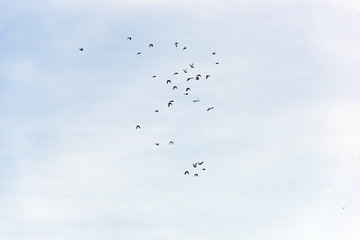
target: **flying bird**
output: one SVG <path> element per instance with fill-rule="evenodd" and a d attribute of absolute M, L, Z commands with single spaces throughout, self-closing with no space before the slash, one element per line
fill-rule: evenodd
<path fill-rule="evenodd" d="M 206 170 L 204 167 L 202 170 Z"/>
<path fill-rule="evenodd" d="M 201 74 L 197 74 L 196 78 L 197 77 L 201 77 Z"/>
<path fill-rule="evenodd" d="M 174 101 L 175 100 L 170 100 L 169 103 L 173 103 Z"/>
<path fill-rule="evenodd" d="M 193 100 L 193 102 L 199 102 L 199 100 Z"/>
<path fill-rule="evenodd" d="M 140 125 L 138 125 L 137 124 L 136 129 L 141 129 Z"/>
<path fill-rule="evenodd" d="M 188 95 L 190 93 L 186 93 L 183 95 Z"/>
<path fill-rule="evenodd" d="M 213 55 L 217 54 L 215 53 L 217 52 L 212 52 Z"/>
<path fill-rule="evenodd" d="M 177 47 L 179 43 L 177 42 L 175 42 L 175 46 Z"/>
<path fill-rule="evenodd" d="M 170 144 L 174 145 L 174 143 L 175 142 L 171 141 L 169 142 L 169 146 Z"/>
<path fill-rule="evenodd" d="M 156 146 L 159 146 L 159 143 L 155 143 Z"/>
<path fill-rule="evenodd" d="M 197 163 L 194 163 L 192 164 L 195 169 L 197 167 Z"/>
<path fill-rule="evenodd" d="M 210 76 L 211 75 L 206 75 L 206 79 L 208 79 Z"/>
<path fill-rule="evenodd" d="M 153 44 L 149 44 L 149 47 L 153 47 Z"/>
<path fill-rule="evenodd" d="M 184 175 L 188 174 L 189 176 L 189 171 L 185 171 L 184 174 Z"/>
<path fill-rule="evenodd" d="M 205 162 L 203 160 L 202 162 L 198 162 L 199 165 L 201 165 Z"/>
<path fill-rule="evenodd" d="M 85 50 L 83 48 L 79 48 L 80 52 L 81 51 Z"/>
<path fill-rule="evenodd" d="M 194 174 L 194 177 L 198 177 L 198 174 Z"/>
<path fill-rule="evenodd" d="M 130 40 L 133 38 L 129 37 L 126 39 Z"/>
<path fill-rule="evenodd" d="M 182 49 L 185 50 L 186 50 L 186 46 Z"/>
<path fill-rule="evenodd" d="M 172 104 L 170 101 L 168 104 L 168 106 L 169 108 Z"/>
<path fill-rule="evenodd" d="M 176 72 L 172 75 L 178 75 L 178 72 Z"/>
<path fill-rule="evenodd" d="M 158 108 L 157 110 L 156 108 L 155 112 L 159 112 Z"/>
<path fill-rule="evenodd" d="M 153 75 L 152 78 L 156 78 L 156 75 Z"/>
<path fill-rule="evenodd" d="M 166 83 L 166 84 L 171 83 L 171 80 L 167 80 Z"/>
<path fill-rule="evenodd" d="M 219 64 L 219 62 L 214 63 L 217 64 Z"/>
<path fill-rule="evenodd" d="M 173 86 L 173 90 L 177 89 L 177 86 Z"/>
<path fill-rule="evenodd" d="M 190 80 L 194 78 L 192 77 L 188 78 L 187 79 L 188 82 Z"/>
<path fill-rule="evenodd" d="M 186 73 L 189 71 L 186 69 L 183 70 L 185 74 Z"/>
<path fill-rule="evenodd" d="M 190 64 L 189 64 L 191 68 L 194 68 L 194 63 Z"/>
<path fill-rule="evenodd" d="M 137 55 L 140 55 L 141 53 L 142 52 L 138 52 Z"/>
<path fill-rule="evenodd" d="M 211 107 L 206 110 L 209 111 L 215 108 L 213 107 Z"/>
<path fill-rule="evenodd" d="M 188 88 L 186 88 L 186 93 L 187 91 L 191 91 L 191 90 L 188 86 Z"/>

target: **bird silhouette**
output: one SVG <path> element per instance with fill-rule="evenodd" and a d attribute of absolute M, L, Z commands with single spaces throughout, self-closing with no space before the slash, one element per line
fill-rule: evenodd
<path fill-rule="evenodd" d="M 188 86 L 188 88 L 186 88 L 186 93 L 187 91 L 191 91 L 191 90 Z"/>
<path fill-rule="evenodd" d="M 197 74 L 196 78 L 197 77 L 201 77 L 201 74 Z"/>
<path fill-rule="evenodd" d="M 81 51 L 85 50 L 83 48 L 79 48 L 80 52 Z"/>
<path fill-rule="evenodd" d="M 177 47 L 179 43 L 177 42 L 175 42 L 175 46 Z"/>
<path fill-rule="evenodd" d="M 184 95 L 188 95 L 189 93 L 186 92 Z"/>
<path fill-rule="evenodd" d="M 204 168 L 202 168 L 202 170 L 207 170 Z"/>
<path fill-rule="evenodd" d="M 194 63 L 190 64 L 189 64 L 191 68 L 194 68 Z"/>
<path fill-rule="evenodd" d="M 197 167 L 197 163 L 194 163 L 192 164 L 195 169 Z"/>
<path fill-rule="evenodd" d="M 174 145 L 174 143 L 175 142 L 171 141 L 169 143 L 170 146 L 171 144 Z"/>
<path fill-rule="evenodd" d="M 175 101 L 173 100 L 168 101 L 171 103 L 172 103 Z"/>
<path fill-rule="evenodd" d="M 186 73 L 189 71 L 186 69 L 183 70 L 185 74 Z"/>
<path fill-rule="evenodd" d="M 137 55 L 140 55 L 141 53 L 142 52 L 138 52 Z"/>
<path fill-rule="evenodd" d="M 159 112 L 159 109 L 157 109 L 153 112 Z"/>
<path fill-rule="evenodd" d="M 149 44 L 149 47 L 153 47 L 153 44 Z"/>
<path fill-rule="evenodd" d="M 219 62 L 214 63 L 217 64 L 219 64 Z"/>
<path fill-rule="evenodd" d="M 141 129 L 140 125 L 138 125 L 137 124 L 136 129 Z"/>
<path fill-rule="evenodd" d="M 189 176 L 189 171 L 185 171 L 184 174 L 184 175 L 188 174 Z"/>
<path fill-rule="evenodd" d="M 173 90 L 177 89 L 177 86 L 173 86 Z"/>
<path fill-rule="evenodd" d="M 166 84 L 171 83 L 171 80 L 167 80 L 166 83 Z"/>
<path fill-rule="evenodd" d="M 153 75 L 152 78 L 156 78 L 156 75 Z"/>
<path fill-rule="evenodd" d="M 155 143 L 156 146 L 159 146 L 159 143 Z"/>
<path fill-rule="evenodd" d="M 213 55 L 217 54 L 215 53 L 217 52 L 212 52 Z"/>
<path fill-rule="evenodd" d="M 210 76 L 211 75 L 206 75 L 206 79 L 208 79 Z"/>
<path fill-rule="evenodd" d="M 182 49 L 185 50 L 186 50 L 186 46 Z"/>
<path fill-rule="evenodd" d="M 190 80 L 194 78 L 192 77 L 188 78 L 187 79 L 188 82 Z"/>
<path fill-rule="evenodd" d="M 203 160 L 202 162 L 198 162 L 199 165 L 201 165 L 205 162 Z"/>
<path fill-rule="evenodd" d="M 199 102 L 199 100 L 193 100 L 193 102 Z"/>
<path fill-rule="evenodd" d="M 168 104 L 168 106 L 169 108 L 172 104 L 170 101 Z"/>
<path fill-rule="evenodd" d="M 130 40 L 133 38 L 129 37 L 126 39 Z"/>
<path fill-rule="evenodd" d="M 176 72 L 172 75 L 178 75 L 178 72 Z"/>
<path fill-rule="evenodd" d="M 213 107 L 211 107 L 206 110 L 209 111 L 215 108 Z"/>
<path fill-rule="evenodd" d="M 198 177 L 198 174 L 194 174 L 194 177 Z"/>

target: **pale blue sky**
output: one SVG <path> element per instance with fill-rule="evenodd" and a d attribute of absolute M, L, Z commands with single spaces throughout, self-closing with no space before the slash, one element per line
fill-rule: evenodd
<path fill-rule="evenodd" d="M 19 1 L 0 2 L 0 240 L 98 240 L 102 239 L 191 240 L 245 239 L 250 240 L 360 240 L 360 98 L 359 93 L 360 5 L 354 1 L 196 1 L 173 2 L 164 0 L 106 1 Z M 205 160 L 206 171 L 200 173 L 198 178 L 182 175 L 185 170 L 193 171 L 191 163 Z M 203 74 L 201 81 L 185 81 L 184 67 L 189 69 L 189 75 Z M 180 88 L 174 91 L 164 82 L 170 78 Z M 183 95 L 186 87 L 191 87 L 190 96 Z M 174 99 L 174 106 L 167 108 L 167 101 Z M 142 126 L 142 130 L 134 130 L 137 124 Z M 175 146 L 167 146 L 170 140 L 175 142 Z M 177 49 L 174 44 L 177 40 L 181 44 Z M 206 74 L 212 75 L 208 80 L 203 79 Z M 193 61 L 195 69 L 188 67 Z M 216 107 L 207 113 L 209 106 Z M 155 48 L 147 48 L 152 42 Z M 177 70 L 180 76 L 172 75 Z"/>

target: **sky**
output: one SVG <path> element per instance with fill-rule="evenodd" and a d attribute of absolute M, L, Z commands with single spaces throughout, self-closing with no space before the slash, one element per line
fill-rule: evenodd
<path fill-rule="evenodd" d="M 317 0 L 225 1 L 112 0 L 96 1 L 73 0 L 31 1 L 0 1 L 0 240 L 98 240 L 102 239 L 163 240 L 239 240 L 356 240 L 360 239 L 360 69 L 360 27 L 360 4 L 356 1 Z M 200 73 L 200 81 L 186 79 Z M 204 165 L 194 168 L 191 164 L 202 161 Z M 186 87 L 192 88 L 188 95 L 184 95 Z M 175 100 L 171 107 L 166 106 L 170 100 Z"/>

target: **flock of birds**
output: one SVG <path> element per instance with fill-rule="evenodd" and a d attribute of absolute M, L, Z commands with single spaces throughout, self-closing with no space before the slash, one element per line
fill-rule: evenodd
<path fill-rule="evenodd" d="M 204 162 L 205 161 L 202 161 L 193 163 L 192 162 L 192 166 L 195 172 L 191 174 L 195 177 L 199 177 L 199 172 L 195 171 L 198 169 L 202 169 L 199 171 L 204 171 L 207 169 L 203 166 Z M 186 77 L 186 82 L 190 81 L 191 80 L 200 80 L 202 76 L 201 74 L 197 74 L 197 75 L 190 77 Z M 189 95 L 190 90 L 191 92 L 191 87 L 186 87 L 184 95 Z M 167 104 L 168 108 L 172 106 L 174 102 L 174 100 L 170 100 Z M 189 63 L 190 69 L 194 69 L 195 68 L 195 64 L 193 63 Z M 171 84 L 172 80 L 171 79 L 167 79 L 164 84 Z M 190 175 L 191 170 L 185 170 L 184 175 Z M 140 131 L 141 127 L 138 123 L 134 128 Z M 188 74 L 189 72 L 187 68 L 183 69 L 184 74 Z M 207 108 L 206 107 L 206 111 L 209 111 L 215 108 L 212 106 Z M 175 90 L 179 88 L 176 86 L 177 85 L 173 85 L 171 90 Z M 174 141 L 170 140 L 172 141 L 169 141 L 168 145 L 175 145 Z M 178 48 L 180 43 L 176 42 L 174 44 L 176 48 Z M 205 79 L 209 79 L 211 75 L 207 74 L 206 73 L 205 78 Z M 195 103 L 196 103 L 200 101 L 199 99 L 195 99 L 191 101 Z M 149 48 L 153 48 L 154 44 L 150 43 L 148 46 Z M 179 72 L 175 72 L 174 71 L 173 76 L 178 75 L 179 75 Z M 187 50 L 187 47 L 183 45 L 182 50 Z M 159 142 L 155 142 L 155 146 L 159 146 L 160 144 Z M 135 54 L 140 56 L 141 52 L 142 51 L 140 51 Z M 127 40 L 132 40 L 132 37 L 127 37 Z M 79 48 L 80 51 L 84 51 L 84 48 Z M 216 52 L 211 52 L 212 55 L 216 55 Z M 153 74 L 152 78 L 156 78 L 158 76 L 154 75 Z M 155 109 L 154 112 L 159 112 L 159 109 Z M 220 62 L 214 62 L 217 66 Z"/>

